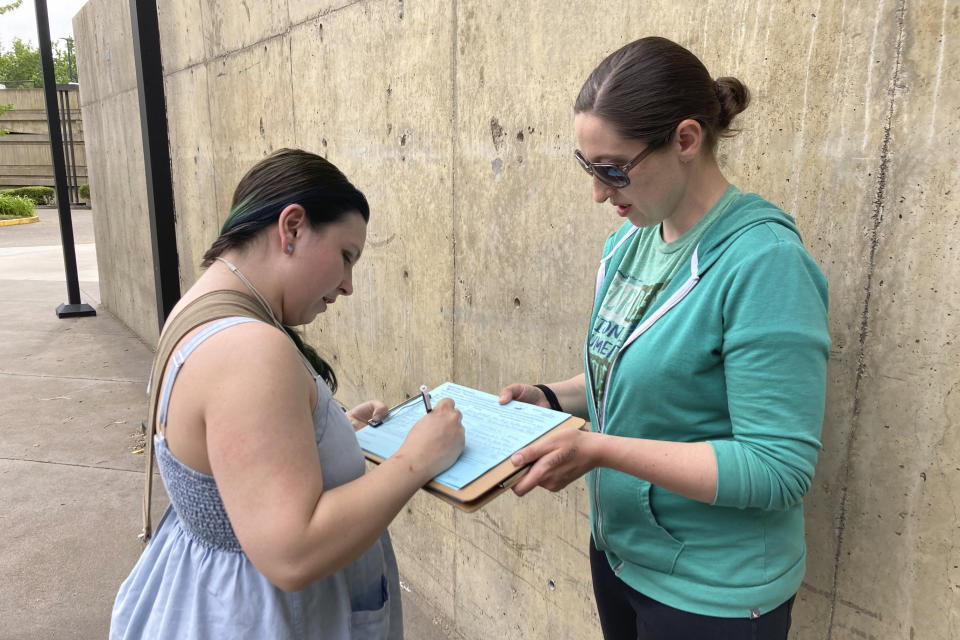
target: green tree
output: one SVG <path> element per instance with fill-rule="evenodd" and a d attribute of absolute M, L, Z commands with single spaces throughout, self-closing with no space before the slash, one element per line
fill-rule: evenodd
<path fill-rule="evenodd" d="M 21 5 L 23 0 L 17 0 L 10 4 L 0 6 L 0 15 L 17 8 Z M 0 104 L 0 116 L 13 109 L 14 104 Z M 0 127 L 0 137 L 10 132 Z"/>
<path fill-rule="evenodd" d="M 23 0 L 17 0 L 10 4 L 0 6 L 0 15 L 17 8 L 21 5 Z"/>
<path fill-rule="evenodd" d="M 9 51 L 0 43 L 0 83 L 7 84 L 8 87 L 27 84 L 36 87 L 42 87 L 42 73 L 40 59 L 39 48 L 33 47 L 30 43 L 15 38 Z M 55 81 L 59 84 L 71 83 L 70 70 L 70 59 L 68 47 L 59 45 L 59 41 L 51 43 L 54 66 Z"/>

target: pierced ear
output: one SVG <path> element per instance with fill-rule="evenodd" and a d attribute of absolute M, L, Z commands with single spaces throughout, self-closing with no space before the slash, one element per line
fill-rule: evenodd
<path fill-rule="evenodd" d="M 685 163 L 691 161 L 699 154 L 703 140 L 703 132 L 700 123 L 692 119 L 685 119 L 677 126 L 676 133 L 676 142 L 680 156 L 680 160 Z"/>
<path fill-rule="evenodd" d="M 295 241 L 308 222 L 304 208 L 298 204 L 289 204 L 281 212 L 277 221 L 279 236 L 279 242 L 281 250 L 287 253 L 292 253 L 292 247 Z"/>

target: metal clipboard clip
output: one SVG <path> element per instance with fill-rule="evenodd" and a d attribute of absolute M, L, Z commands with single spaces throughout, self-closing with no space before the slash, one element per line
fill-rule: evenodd
<path fill-rule="evenodd" d="M 400 410 L 413 403 L 421 400 L 421 396 L 418 394 L 411 397 L 390 408 L 386 414 L 378 418 L 372 418 L 367 421 L 367 425 L 373 427 L 379 427 L 385 421 L 394 415 Z"/>
<path fill-rule="evenodd" d="M 525 476 L 532 466 L 531 464 L 527 464 L 516 471 L 510 476 L 498 484 L 497 488 L 505 490 L 511 488 L 518 483 L 521 478 Z"/>

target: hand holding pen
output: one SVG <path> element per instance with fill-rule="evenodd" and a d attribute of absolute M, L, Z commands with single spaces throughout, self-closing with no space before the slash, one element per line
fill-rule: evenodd
<path fill-rule="evenodd" d="M 413 425 L 396 455 L 411 461 L 410 470 L 419 473 L 425 473 L 424 482 L 445 470 L 454 463 L 464 449 L 465 437 L 461 412 L 455 408 L 454 401 L 445 397 L 432 407 L 430 395 L 424 386 L 421 390 L 421 398 L 428 412 Z"/>
<path fill-rule="evenodd" d="M 431 398 L 426 385 L 420 385 L 420 394 L 423 400 L 424 405 L 427 413 L 430 413 L 432 410 L 431 402 Z"/>

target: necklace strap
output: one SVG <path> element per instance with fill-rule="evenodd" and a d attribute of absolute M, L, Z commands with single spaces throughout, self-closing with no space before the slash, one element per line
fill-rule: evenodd
<path fill-rule="evenodd" d="M 264 309 L 276 327 L 281 330 L 294 345 L 297 349 L 297 353 L 315 379 L 319 375 L 312 364 L 305 356 L 290 336 L 286 328 L 278 320 L 273 312 L 271 307 L 261 294 L 236 266 L 224 258 L 218 256 L 215 259 L 225 264 L 247 287 Z"/>
<path fill-rule="evenodd" d="M 275 325 L 280 327 L 281 323 L 278 321 L 269 304 L 261 294 L 237 267 L 227 260 L 221 257 L 216 257 L 215 259 L 225 264 L 247 287 L 264 308 Z"/>

